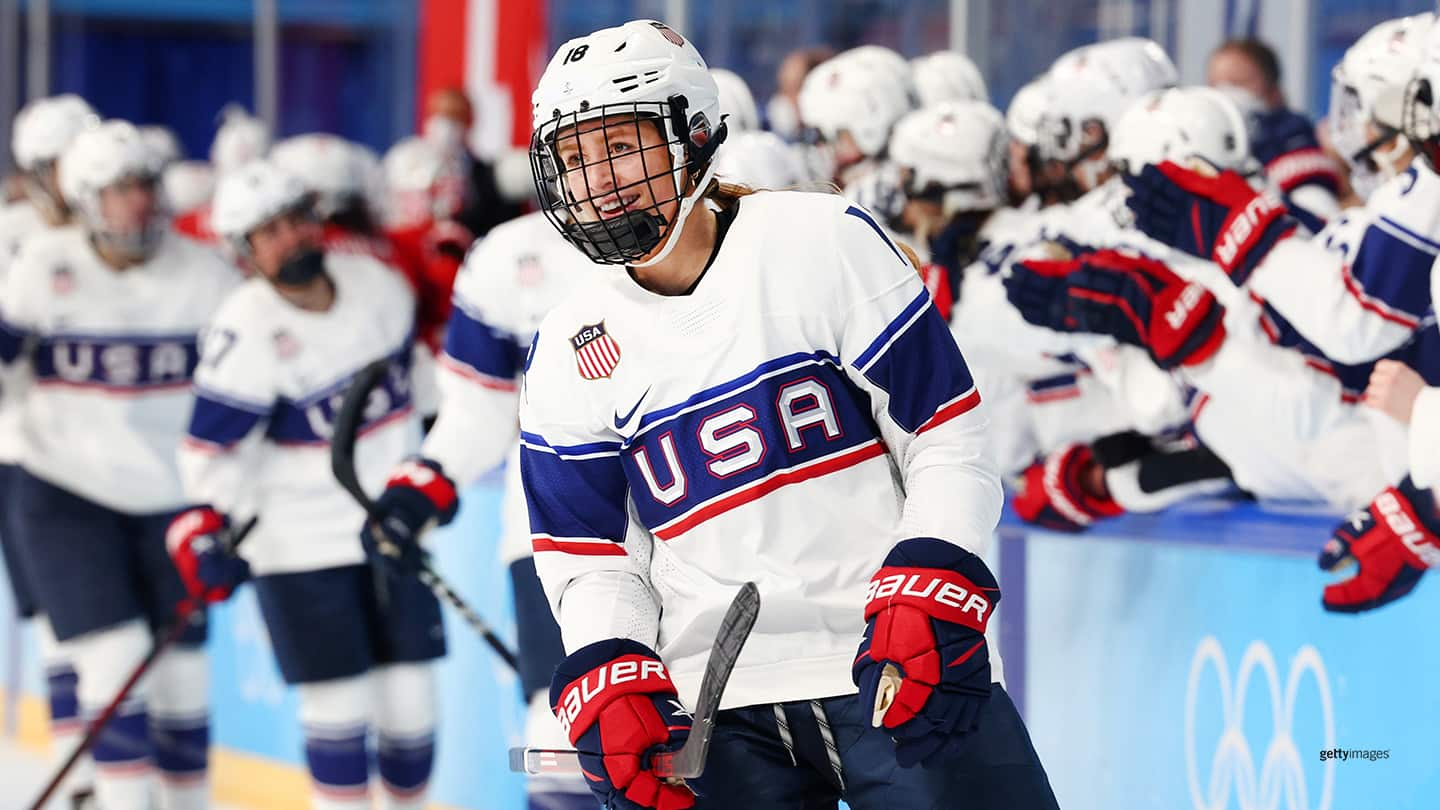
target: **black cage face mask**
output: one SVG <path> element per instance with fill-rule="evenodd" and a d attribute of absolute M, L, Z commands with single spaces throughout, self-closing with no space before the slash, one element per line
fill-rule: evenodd
<path fill-rule="evenodd" d="M 645 102 L 606 105 L 602 108 L 556 117 L 535 131 L 530 152 L 533 173 L 542 211 L 563 236 L 596 263 L 633 264 L 652 252 L 666 237 L 691 181 L 703 173 L 724 134 L 723 126 L 712 136 L 710 125 L 699 113 L 688 121 L 684 97 L 674 97 L 669 103 Z M 675 171 L 676 155 L 684 155 L 681 171 Z"/>

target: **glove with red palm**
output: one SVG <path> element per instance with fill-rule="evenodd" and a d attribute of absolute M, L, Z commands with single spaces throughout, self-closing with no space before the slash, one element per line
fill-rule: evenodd
<path fill-rule="evenodd" d="M 1065 322 L 1070 330 L 1110 335 L 1120 342 L 1146 349 L 1159 367 L 1169 369 L 1184 365 L 1197 365 L 1209 359 L 1222 345 L 1225 335 L 1223 323 L 1224 309 L 1202 285 L 1181 279 L 1162 263 L 1146 257 L 1106 249 L 1082 257 L 1079 269 L 1066 276 Z"/>
<path fill-rule="evenodd" d="M 954 544 L 933 538 L 911 538 L 896 544 L 870 583 L 865 610 L 867 628 L 851 671 L 862 706 L 875 706 L 880 722 L 896 742 L 896 762 L 903 767 L 943 764 L 979 724 L 981 712 L 993 692 L 985 630 L 1001 594 L 993 574 L 978 556 Z M 888 706 L 882 696 L 897 675 L 898 685 Z"/>
<path fill-rule="evenodd" d="M 1200 173 L 1167 161 L 1157 165 L 1146 165 L 1139 175 L 1125 175 L 1123 179 L 1131 193 L 1125 204 L 1135 213 L 1135 228 L 1154 239 L 1202 259 L 1214 261 L 1224 269 L 1237 286 L 1243 286 L 1257 265 L 1277 242 L 1293 234 L 1297 224 L 1287 213 L 1283 202 L 1270 193 L 1255 191 L 1241 175 L 1229 170 L 1213 175 Z"/>
<path fill-rule="evenodd" d="M 1372 610 L 1405 596 L 1415 587 L 1425 570 L 1440 563 L 1440 517 L 1432 490 L 1417 488 L 1408 476 L 1402 482 L 1381 492 L 1365 510 L 1358 510 L 1337 527 L 1320 554 L 1319 565 L 1324 570 L 1335 571 L 1352 560 L 1358 564 L 1358 574 L 1348 579 L 1325 587 L 1322 602 L 1327 611 L 1354 613 Z"/>
<path fill-rule="evenodd" d="M 634 640 L 615 638 L 592 643 L 565 658 L 556 668 L 550 691 L 551 706 L 576 748 L 591 790 L 602 806 L 616 810 L 681 810 L 694 806 L 694 795 L 688 787 L 660 781 L 648 765 L 651 753 L 678 749 L 688 737 L 692 720 L 678 700 L 677 691 L 665 665 L 653 650 Z"/>
<path fill-rule="evenodd" d="M 207 505 L 186 510 L 173 519 L 166 531 L 166 546 L 189 596 L 205 603 L 216 603 L 228 599 L 234 589 L 251 577 L 248 562 L 233 552 L 233 533 L 227 517 Z"/>

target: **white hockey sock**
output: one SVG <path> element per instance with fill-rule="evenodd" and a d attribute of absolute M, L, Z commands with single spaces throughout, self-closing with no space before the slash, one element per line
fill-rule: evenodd
<path fill-rule="evenodd" d="M 50 751 L 56 767 L 67 758 L 83 737 L 84 725 L 81 720 L 79 698 L 77 690 L 78 678 L 70 657 L 61 651 L 48 619 L 42 614 L 35 617 L 30 624 L 35 633 L 41 659 L 46 675 L 50 714 Z M 93 760 L 87 751 L 76 763 L 56 794 L 62 797 L 93 786 L 94 774 Z"/>
<path fill-rule="evenodd" d="M 208 804 L 208 753 L 210 732 L 208 709 L 209 661 L 202 647 L 173 647 L 157 660 L 150 675 L 149 704 L 150 733 L 159 781 L 161 810 L 204 810 Z"/>
<path fill-rule="evenodd" d="M 306 739 L 306 757 L 313 784 L 313 807 L 317 810 L 369 810 L 367 737 L 373 702 L 371 675 L 300 685 L 297 690 L 300 702 L 300 718 Z"/>
<path fill-rule="evenodd" d="M 433 668 L 429 663 L 391 664 L 374 672 L 377 694 L 377 763 L 383 789 L 383 806 L 389 810 L 423 810 L 434 760 L 435 744 L 435 681 Z"/>
<path fill-rule="evenodd" d="M 91 749 L 95 765 L 95 792 L 99 805 L 106 810 L 152 810 L 152 753 L 149 737 L 146 708 L 148 677 L 135 686 Z M 131 673 L 148 652 L 152 643 L 151 633 L 143 623 L 137 620 L 69 640 L 60 645 L 61 651 L 70 654 L 79 677 L 78 693 L 82 714 L 87 720 L 101 713 L 113 699 Z"/>

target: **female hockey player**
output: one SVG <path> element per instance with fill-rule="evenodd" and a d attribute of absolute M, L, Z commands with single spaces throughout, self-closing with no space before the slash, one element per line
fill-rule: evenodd
<path fill-rule="evenodd" d="M 374 576 L 355 532 L 366 516 L 331 476 L 329 449 L 334 413 L 353 374 L 377 358 L 390 361 L 390 374 L 369 401 L 356 454 L 362 484 L 377 490 L 390 470 L 419 447 L 419 419 L 412 404 L 410 359 L 414 337 L 414 300 L 403 278 L 369 256 L 323 252 L 321 226 L 302 182 L 270 162 L 255 161 L 222 178 L 214 203 L 211 223 L 255 274 L 227 300 L 208 328 L 196 380 L 195 408 L 180 458 L 187 497 L 197 505 L 172 523 L 166 541 L 191 594 L 213 601 L 223 599 L 254 570 L 256 593 L 281 673 L 298 690 L 308 763 L 319 809 L 369 808 L 369 732 L 374 729 L 379 774 L 388 808 L 422 808 L 434 753 L 434 661 L 446 651 L 438 603 L 413 575 L 413 557 L 386 560 L 392 576 Z M 434 477 L 428 467 L 414 462 L 395 471 L 414 500 Z M 225 541 L 232 518 L 258 517 L 257 527 L 234 557 Z"/>
<path fill-rule="evenodd" d="M 0 360 L 28 365 L 35 381 L 22 392 L 20 471 L 11 491 L 22 563 L 63 653 L 75 664 L 81 714 L 96 715 L 109 703 L 155 641 L 153 634 L 170 628 L 184 590 L 164 550 L 165 527 L 185 502 L 173 456 L 191 408 L 190 381 L 196 365 L 197 335 L 239 276 L 213 253 L 173 234 L 158 195 L 159 164 L 134 125 L 112 120 L 79 131 L 60 156 L 57 182 L 78 223 L 26 238 L 6 277 Z M 163 654 L 118 710 L 92 748 L 97 803 L 106 810 L 146 810 L 156 805 L 154 777 L 159 773 L 159 805 L 176 810 L 197 810 L 207 805 L 208 694 L 203 613 L 173 647 Z"/>
<path fill-rule="evenodd" d="M 530 350 L 521 398 L 522 467 L 537 567 L 570 654 L 556 670 L 550 694 L 596 794 L 608 808 L 831 807 L 841 798 L 858 810 L 883 807 L 1054 808 L 1056 801 L 1021 720 L 1003 687 L 984 633 L 1000 592 L 982 557 L 1002 505 L 998 478 L 986 448 L 986 421 L 969 371 L 914 267 L 867 212 L 836 194 L 758 192 L 713 182 L 712 156 L 725 135 L 715 85 L 695 47 L 661 22 L 635 21 L 565 43 L 549 65 L 534 95 L 532 158 L 543 209 L 567 240 L 597 263 L 612 264 L 546 317 Z M 720 618 L 740 582 L 756 581 L 764 607 L 728 685 L 704 776 L 691 787 L 657 780 L 647 754 L 678 745 L 689 732 L 688 714 Z M 903 673 L 897 699 L 871 727 L 881 670 L 888 663 Z"/>

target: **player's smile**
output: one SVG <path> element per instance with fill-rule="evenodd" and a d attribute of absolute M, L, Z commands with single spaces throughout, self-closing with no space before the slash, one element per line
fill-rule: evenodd
<path fill-rule="evenodd" d="M 601 219 L 611 219 L 616 218 L 633 209 L 641 196 L 638 192 L 623 194 L 616 194 L 597 200 L 596 209 Z"/>

